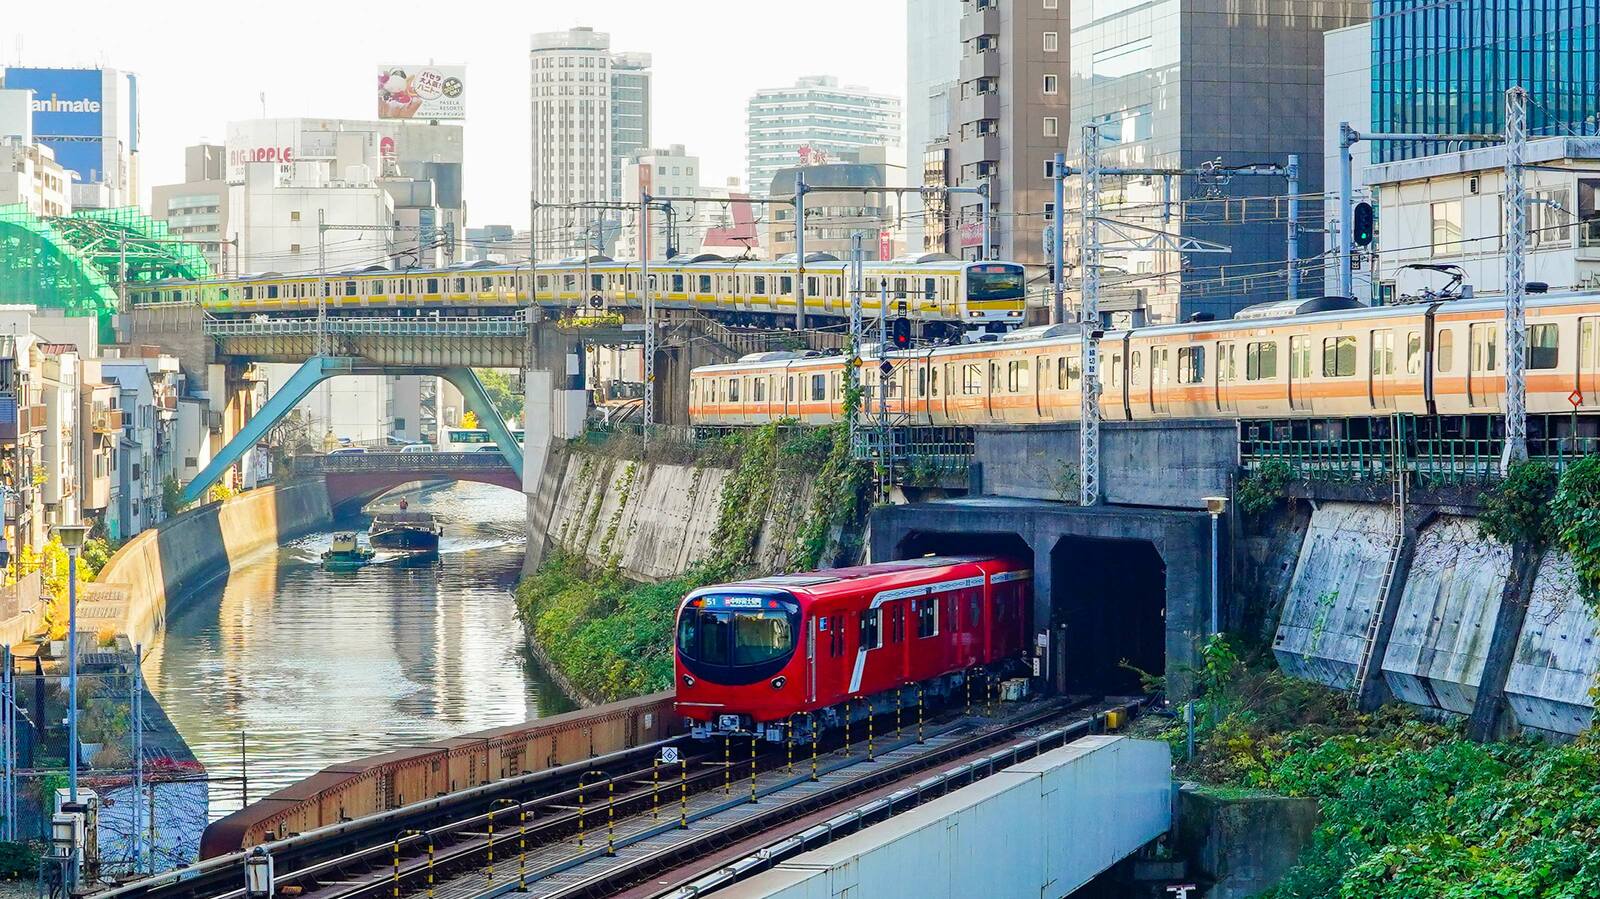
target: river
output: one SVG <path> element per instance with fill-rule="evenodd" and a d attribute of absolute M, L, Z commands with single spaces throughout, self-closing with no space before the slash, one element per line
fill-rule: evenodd
<path fill-rule="evenodd" d="M 414 567 L 377 563 L 355 573 L 324 573 L 317 562 L 333 531 L 311 534 L 249 560 L 193 597 L 185 597 L 144 667 L 151 691 L 212 777 L 211 817 L 239 809 L 245 782 L 254 800 L 328 765 L 395 748 L 567 711 L 575 707 L 526 654 L 511 592 L 523 560 L 525 501 L 521 494 L 486 485 L 462 483 L 411 498 L 412 511 L 433 511 L 446 529 L 438 562 Z M 365 529 L 365 518 L 338 524 Z"/>

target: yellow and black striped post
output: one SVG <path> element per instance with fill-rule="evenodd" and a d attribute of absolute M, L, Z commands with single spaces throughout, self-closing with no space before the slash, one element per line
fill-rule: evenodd
<path fill-rule="evenodd" d="M 430 835 L 427 839 L 427 859 L 426 892 L 427 899 L 434 899 L 435 881 L 435 848 L 433 840 Z"/>
<path fill-rule="evenodd" d="M 905 685 L 903 684 L 896 689 L 895 706 L 895 734 L 897 739 L 902 736 L 902 718 L 903 698 L 905 690 Z"/>
<path fill-rule="evenodd" d="M 917 743 L 923 742 L 922 733 L 923 706 L 922 701 L 922 685 L 919 681 L 917 685 Z"/>
<path fill-rule="evenodd" d="M 680 767 L 680 829 L 687 829 L 687 763 L 686 758 L 680 755 L 679 763 Z"/>
<path fill-rule="evenodd" d="M 392 899 L 399 899 L 400 893 L 400 864 L 401 840 L 404 834 L 397 836 L 393 844 L 392 861 L 392 884 L 391 893 Z"/>
<path fill-rule="evenodd" d="M 970 716 L 972 713 L 972 672 L 969 668 L 964 678 L 966 715 Z"/>
<path fill-rule="evenodd" d="M 659 790 L 660 786 L 659 777 L 660 760 L 659 756 L 652 759 L 652 820 L 659 820 Z"/>
<path fill-rule="evenodd" d="M 791 715 L 787 725 L 785 733 L 786 755 L 786 771 L 792 774 L 793 770 L 793 766 L 794 744 L 793 739 L 794 715 Z"/>
<path fill-rule="evenodd" d="M 866 717 L 867 737 L 867 759 L 869 762 L 874 760 L 874 711 L 873 700 L 869 697 L 866 701 L 867 713 Z"/>
<path fill-rule="evenodd" d="M 607 782 L 608 793 L 607 822 L 608 827 L 607 838 L 607 856 L 616 856 L 615 842 L 614 785 L 614 780 L 608 777 Z"/>
<path fill-rule="evenodd" d="M 487 867 L 486 872 L 488 881 L 492 883 L 494 879 L 495 845 L 495 820 L 497 811 L 502 807 L 508 805 L 520 811 L 520 805 L 514 800 L 507 798 L 503 798 L 494 801 L 491 805 L 488 812 L 487 834 L 488 838 L 487 853 Z"/>
<path fill-rule="evenodd" d="M 518 876 L 519 890 L 526 892 L 527 887 L 526 872 L 526 859 L 527 843 L 526 839 L 527 821 L 528 816 L 526 810 L 519 807 L 519 821 L 518 844 L 519 855 L 518 864 Z"/>
<path fill-rule="evenodd" d="M 851 737 L 851 719 L 853 715 L 854 698 L 848 699 L 847 700 L 844 718 L 844 740 L 841 749 L 842 754 L 848 756 L 850 752 L 850 748 L 852 744 Z"/>
<path fill-rule="evenodd" d="M 585 794 L 586 786 L 584 782 L 584 778 L 580 777 L 578 792 L 578 836 L 577 845 L 581 850 L 585 844 Z"/>
<path fill-rule="evenodd" d="M 811 765 L 810 780 L 814 782 L 818 781 L 818 736 L 819 726 L 812 716 L 808 714 L 809 736 L 811 755 Z"/>
<path fill-rule="evenodd" d="M 758 740 L 756 735 L 752 733 L 750 741 L 750 799 L 751 803 L 757 803 L 757 744 Z"/>

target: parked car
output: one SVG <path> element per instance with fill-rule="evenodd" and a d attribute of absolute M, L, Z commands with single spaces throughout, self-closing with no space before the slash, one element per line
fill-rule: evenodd
<path fill-rule="evenodd" d="M 422 444 L 410 444 L 401 448 L 400 452 L 404 454 L 423 453 L 433 453 L 437 451 L 433 445 L 429 444 Z"/>
<path fill-rule="evenodd" d="M 355 446 L 348 446 L 330 451 L 327 455 L 331 456 L 365 454 L 367 451 L 365 447 Z"/>

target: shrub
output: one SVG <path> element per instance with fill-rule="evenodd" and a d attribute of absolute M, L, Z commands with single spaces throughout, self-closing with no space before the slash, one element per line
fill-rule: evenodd
<path fill-rule="evenodd" d="M 1537 549 L 1548 545 L 1556 536 L 1555 523 L 1549 507 L 1557 486 L 1557 474 L 1553 467 L 1543 461 L 1524 461 L 1512 465 L 1504 479 L 1483 494 L 1484 509 L 1479 517 L 1480 535 L 1508 545 L 1525 542 Z"/>

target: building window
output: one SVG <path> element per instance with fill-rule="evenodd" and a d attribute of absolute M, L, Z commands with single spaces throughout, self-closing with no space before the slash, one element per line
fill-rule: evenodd
<path fill-rule="evenodd" d="M 1058 52 L 1059 46 L 1058 33 L 1053 31 L 1043 32 L 1043 48 L 1044 52 Z"/>
<path fill-rule="evenodd" d="M 1530 249 L 1545 246 L 1563 246 L 1568 244 L 1573 219 L 1568 190 L 1564 189 L 1536 191 L 1529 193 L 1527 216 L 1528 240 Z"/>
<path fill-rule="evenodd" d="M 1046 159 L 1043 163 L 1043 177 L 1047 179 L 1054 179 L 1054 159 Z"/>
<path fill-rule="evenodd" d="M 301 219 L 301 214 L 298 210 L 290 212 L 290 222 L 299 222 Z"/>
<path fill-rule="evenodd" d="M 1044 221 L 1049 222 L 1054 222 L 1055 205 L 1052 201 L 1044 204 Z"/>
<path fill-rule="evenodd" d="M 1054 74 L 1047 74 L 1043 76 L 1043 93 L 1047 95 L 1055 95 L 1058 91 L 1058 76 Z"/>
<path fill-rule="evenodd" d="M 1043 117 L 1043 137 L 1057 137 L 1059 125 L 1057 117 Z"/>
<path fill-rule="evenodd" d="M 1433 255 L 1438 256 L 1454 254 L 1460 251 L 1460 244 L 1462 237 L 1462 204 L 1460 199 L 1431 203 L 1431 242 Z"/>
<path fill-rule="evenodd" d="M 1058 0 L 1043 0 L 1042 9 L 1058 9 Z"/>

